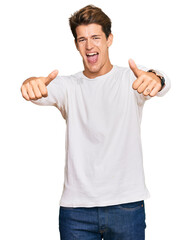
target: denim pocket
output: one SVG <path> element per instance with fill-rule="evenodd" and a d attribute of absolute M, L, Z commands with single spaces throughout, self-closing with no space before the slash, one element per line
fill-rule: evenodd
<path fill-rule="evenodd" d="M 129 211 L 132 211 L 140 209 L 144 207 L 144 200 L 142 200 L 140 201 L 127 203 L 121 204 L 118 205 L 119 208 Z"/>

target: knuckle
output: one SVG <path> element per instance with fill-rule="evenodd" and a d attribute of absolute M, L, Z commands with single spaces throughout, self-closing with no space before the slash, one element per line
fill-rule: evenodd
<path fill-rule="evenodd" d="M 138 93 L 142 93 L 143 92 L 139 89 L 137 89 Z"/>
<path fill-rule="evenodd" d="M 22 93 L 26 91 L 27 89 L 27 84 L 22 84 L 21 88 L 20 89 Z"/>
<path fill-rule="evenodd" d="M 25 96 L 23 96 L 24 99 L 28 101 L 31 99 Z"/>
<path fill-rule="evenodd" d="M 26 99 L 26 97 L 22 92 L 22 97 Z"/>
<path fill-rule="evenodd" d="M 32 100 L 36 100 L 38 99 L 34 96 L 30 96 L 30 99 Z"/>
<path fill-rule="evenodd" d="M 39 85 L 37 80 L 34 80 L 31 85 L 32 85 L 34 89 L 37 89 Z"/>
<path fill-rule="evenodd" d="M 134 82 L 132 86 L 135 91 L 137 88 L 137 84 Z"/>
<path fill-rule="evenodd" d="M 36 83 L 41 84 L 39 83 L 43 83 L 42 79 L 41 78 L 37 78 L 36 81 Z"/>
<path fill-rule="evenodd" d="M 36 80 L 32 79 L 32 81 L 31 79 L 29 83 L 33 86 L 36 84 Z"/>
<path fill-rule="evenodd" d="M 27 82 L 22 85 L 26 88 L 27 88 L 27 87 L 31 85 L 29 84 L 31 83 Z"/>
<path fill-rule="evenodd" d="M 33 91 L 29 91 L 29 98 L 33 100 L 35 100 L 36 97 Z"/>
<path fill-rule="evenodd" d="M 43 97 L 47 97 L 48 95 L 48 93 L 47 92 L 43 92 L 42 95 Z"/>
<path fill-rule="evenodd" d="M 37 99 L 43 98 L 42 97 L 42 95 L 40 94 L 36 94 Z"/>
<path fill-rule="evenodd" d="M 146 75 L 148 74 L 144 72 L 140 77 L 143 78 L 150 78 L 150 76 Z"/>
<path fill-rule="evenodd" d="M 26 99 L 27 99 L 27 96 L 23 93 L 22 92 L 22 97 Z"/>
<path fill-rule="evenodd" d="M 38 99 L 42 97 L 41 93 L 37 88 L 35 92 L 34 90 L 34 96 Z"/>
<path fill-rule="evenodd" d="M 45 87 L 44 86 L 41 90 L 41 94 L 44 96 L 47 96 L 48 94 L 47 88 Z"/>

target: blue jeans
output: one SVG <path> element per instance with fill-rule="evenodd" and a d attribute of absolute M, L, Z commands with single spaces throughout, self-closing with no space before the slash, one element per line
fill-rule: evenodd
<path fill-rule="evenodd" d="M 69 207 L 64 207 L 60 206 L 59 213 L 59 223 L 60 239 L 63 240 L 121 240 L 145 240 L 145 231 L 146 225 L 145 221 L 146 217 L 145 212 L 145 207 L 144 200 L 140 201 L 110 206 L 98 207 L 79 207 L 75 208 Z"/>

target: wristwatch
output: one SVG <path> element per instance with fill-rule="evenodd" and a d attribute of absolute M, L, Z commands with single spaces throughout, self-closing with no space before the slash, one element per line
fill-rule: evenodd
<path fill-rule="evenodd" d="M 151 72 L 155 74 L 157 75 L 155 76 L 158 76 L 161 80 L 161 86 L 162 84 L 161 90 L 165 84 L 165 79 L 161 74 L 159 71 L 152 69 L 150 69 L 146 72 Z"/>

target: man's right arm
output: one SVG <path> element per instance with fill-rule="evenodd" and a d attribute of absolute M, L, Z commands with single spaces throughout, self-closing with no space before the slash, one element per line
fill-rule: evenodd
<path fill-rule="evenodd" d="M 30 101 L 35 104 L 45 106 L 54 106 L 58 108 L 65 120 L 67 117 L 67 93 L 66 80 L 68 79 L 63 76 L 57 76 L 58 74 L 58 70 L 56 70 L 52 72 L 46 77 L 33 77 L 26 79 L 23 83 L 21 87 L 21 91 L 23 98 L 24 98 L 28 101 Z"/>
<path fill-rule="evenodd" d="M 50 73 L 47 77 L 33 77 L 26 79 L 23 83 L 21 87 L 21 91 L 23 98 L 36 104 L 39 105 L 55 106 L 59 107 L 58 99 L 59 97 L 59 88 L 57 84 L 56 84 L 59 77 L 57 77 L 58 73 L 58 70 L 54 70 L 54 71 Z"/>
<path fill-rule="evenodd" d="M 55 79 L 58 74 L 58 70 L 54 70 L 54 71 L 50 73 L 47 77 L 33 77 L 26 79 L 23 83 L 21 87 L 21 91 L 23 98 L 24 98 L 29 101 L 32 100 L 36 100 L 40 98 L 48 96 L 47 88 L 46 87 L 51 81 Z"/>

